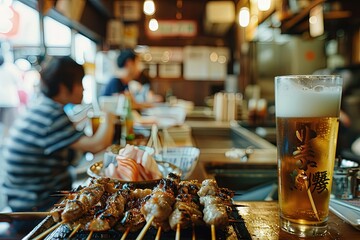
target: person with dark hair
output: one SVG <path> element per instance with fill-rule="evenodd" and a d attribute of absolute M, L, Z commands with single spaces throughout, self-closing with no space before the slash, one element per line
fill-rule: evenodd
<path fill-rule="evenodd" d="M 129 82 L 129 89 L 132 94 L 134 98 L 137 102 L 142 103 L 146 102 L 151 103 L 160 102 L 164 100 L 161 96 L 154 93 L 151 88 L 151 84 L 149 72 L 149 69 L 144 69 L 140 74 L 138 78 Z"/>
<path fill-rule="evenodd" d="M 76 129 L 64 111 L 64 105 L 69 103 L 78 104 L 82 102 L 83 91 L 82 80 L 84 76 L 84 68 L 75 62 L 71 57 L 53 57 L 41 72 L 41 95 L 17 120 L 10 131 L 10 135 L 6 145 L 4 156 L 6 164 L 6 174 L 3 186 L 4 192 L 7 196 L 8 204 L 14 212 L 22 211 L 48 211 L 58 199 L 49 196 L 53 193 L 60 190 L 71 190 L 73 177 L 72 165 L 75 151 L 96 153 L 101 151 L 112 144 L 114 129 L 113 125 L 115 118 L 111 113 L 105 113 L 100 125 L 94 135 L 89 137 Z M 28 233 L 37 222 L 33 221 L 14 221 L 12 229 L 16 232 Z"/>
<path fill-rule="evenodd" d="M 109 80 L 103 91 L 102 96 L 110 96 L 119 94 L 125 92 L 129 90 L 128 83 L 132 80 L 137 78 L 140 74 L 140 69 L 139 67 L 140 61 L 138 57 L 134 51 L 130 49 L 125 49 L 120 52 L 117 58 L 117 66 L 120 70 L 120 76 L 115 76 Z"/>
<path fill-rule="evenodd" d="M 117 58 L 117 66 L 119 69 L 117 72 L 116 76 L 112 77 L 104 88 L 101 96 L 112 96 L 116 95 L 123 94 L 131 100 L 131 104 L 133 109 L 140 109 L 154 106 L 151 103 L 141 102 L 136 101 L 136 100 L 129 90 L 129 82 L 135 79 L 138 79 L 141 73 L 140 68 L 140 60 L 138 55 L 131 49 L 125 49 L 120 52 Z"/>

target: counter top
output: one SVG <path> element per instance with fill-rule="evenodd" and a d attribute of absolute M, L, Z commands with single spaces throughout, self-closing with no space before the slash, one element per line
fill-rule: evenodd
<path fill-rule="evenodd" d="M 281 230 L 279 226 L 279 220 L 278 203 L 274 201 L 269 202 L 236 202 L 237 205 L 244 205 L 236 208 L 245 221 L 246 227 L 252 238 L 253 239 L 266 239 L 270 240 L 275 239 L 297 240 L 300 238 L 288 233 Z M 360 239 L 360 232 L 350 225 L 346 223 L 339 218 L 330 211 L 328 224 L 329 232 L 324 237 L 320 238 L 326 240 L 331 239 L 347 239 Z M 308 238 L 311 239 L 317 239 L 315 238 Z"/>
<path fill-rule="evenodd" d="M 240 164 L 242 168 L 254 168 L 263 167 L 263 166 L 276 168 L 277 163 L 276 156 L 276 146 L 275 146 L 252 132 L 238 125 L 237 121 L 225 122 L 221 121 L 207 120 L 208 121 L 190 120 L 185 123 L 190 126 L 192 130 L 192 134 L 194 145 L 200 149 L 199 162 L 191 178 L 197 179 L 200 181 L 209 178 L 213 178 L 212 174 L 207 173 L 206 167 L 210 165 L 213 167 L 227 165 L 229 168 Z M 257 146 L 247 160 L 243 161 L 239 158 L 234 158 L 226 157 L 226 152 L 236 149 L 236 138 L 243 139 L 253 143 Z"/>
<path fill-rule="evenodd" d="M 200 148 L 200 155 L 198 164 L 190 179 L 196 179 L 201 181 L 212 176 L 206 172 L 206 167 L 210 165 L 216 168 L 217 164 L 223 167 L 225 165 L 230 168 L 235 165 L 240 166 L 245 169 L 248 168 L 267 167 L 276 168 L 277 163 L 276 156 L 276 147 L 261 138 L 255 134 L 241 127 L 236 127 L 236 131 L 244 137 L 249 138 L 259 143 L 264 148 L 256 149 L 249 156 L 248 161 L 240 161 L 240 159 L 229 158 L 225 156 L 226 151 L 232 150 L 228 147 L 219 148 L 221 140 L 226 143 L 224 146 L 229 143 L 229 136 L 227 131 L 234 127 L 230 122 L 206 121 L 185 121 L 192 129 L 193 135 L 191 141 L 185 141 L 188 143 L 194 143 L 196 147 Z M 241 207 L 236 207 L 240 215 L 244 218 L 248 231 L 253 239 L 285 239 L 290 240 L 298 238 L 279 229 L 279 222 L 278 203 L 274 201 L 268 202 L 263 201 L 259 202 L 256 201 L 252 202 L 236 202 Z M 330 211 L 329 220 L 329 233 L 322 239 L 354 239 L 360 236 L 360 231 L 358 231 L 350 225 L 344 222 Z M 197 146 L 198 141 L 202 141 L 201 147 Z M 202 136 L 197 135 L 199 130 Z"/>

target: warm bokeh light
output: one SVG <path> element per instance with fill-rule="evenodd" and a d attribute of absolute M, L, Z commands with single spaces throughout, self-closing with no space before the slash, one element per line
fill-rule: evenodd
<path fill-rule="evenodd" d="M 153 1 L 154 0 L 146 0 L 143 5 L 143 10 L 146 15 L 153 15 L 155 12 L 155 5 Z"/>
<path fill-rule="evenodd" d="M 272 0 L 258 0 L 258 9 L 261 11 L 268 11 L 270 9 L 271 1 Z"/>
<path fill-rule="evenodd" d="M 149 29 L 152 31 L 157 31 L 159 27 L 158 22 L 157 20 L 153 18 L 153 20 L 152 18 L 149 22 Z"/>
<path fill-rule="evenodd" d="M 245 7 L 244 7 L 240 9 L 239 16 L 239 25 L 242 27 L 247 27 L 249 25 L 250 19 L 250 13 L 249 8 Z"/>
<path fill-rule="evenodd" d="M 213 62 L 217 62 L 218 60 L 218 54 L 216 52 L 212 52 L 210 55 L 210 61 Z"/>

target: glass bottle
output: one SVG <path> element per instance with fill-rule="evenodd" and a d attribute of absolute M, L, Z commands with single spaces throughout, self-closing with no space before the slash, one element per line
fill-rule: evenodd
<path fill-rule="evenodd" d="M 125 137 L 126 141 L 131 141 L 135 139 L 135 135 L 133 126 L 134 120 L 133 113 L 132 115 L 132 110 L 131 99 L 127 98 L 126 105 L 127 103 L 127 111 L 125 117 L 125 129 L 126 133 Z"/>

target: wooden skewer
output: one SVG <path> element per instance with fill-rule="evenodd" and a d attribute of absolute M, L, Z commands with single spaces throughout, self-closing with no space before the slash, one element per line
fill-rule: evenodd
<path fill-rule="evenodd" d="M 122 236 L 120 240 L 125 240 L 127 236 L 131 229 L 131 226 L 129 226 L 125 231 Z"/>
<path fill-rule="evenodd" d="M 67 196 L 70 194 L 60 193 L 53 193 L 55 194 L 51 194 L 50 197 L 62 197 Z"/>
<path fill-rule="evenodd" d="M 53 205 L 55 206 L 53 207 L 64 207 L 67 205 L 64 203 L 58 203 Z"/>
<path fill-rule="evenodd" d="M 60 222 L 56 224 L 51 227 L 42 233 L 37 236 L 38 237 L 33 238 L 33 240 L 40 240 L 47 236 L 49 234 L 57 228 L 62 224 L 65 222 Z"/>
<path fill-rule="evenodd" d="M 196 240 L 195 228 L 195 224 L 193 222 L 192 227 L 192 240 Z"/>
<path fill-rule="evenodd" d="M 211 234 L 212 240 L 216 240 L 216 235 L 215 226 L 213 223 L 211 226 Z"/>
<path fill-rule="evenodd" d="M 155 239 L 156 240 L 160 240 L 161 232 L 161 225 L 158 229 Z"/>
<path fill-rule="evenodd" d="M 176 231 L 175 240 L 180 240 L 180 226 L 181 228 L 180 223 L 178 223 L 177 226 Z"/>
<path fill-rule="evenodd" d="M 86 239 L 86 240 L 90 240 L 92 238 L 93 232 L 94 231 L 90 231 L 90 232 L 87 238 Z"/>
<path fill-rule="evenodd" d="M 152 216 L 141 231 L 136 239 L 136 240 L 140 240 L 143 239 L 143 238 L 145 235 L 153 220 L 154 220 L 154 216 Z"/>
<path fill-rule="evenodd" d="M 23 219 L 42 218 L 48 215 L 50 215 L 50 212 L 10 212 L 8 213 L 0 213 L 0 222 L 12 222 L 12 220 L 17 219 Z"/>
<path fill-rule="evenodd" d="M 123 234 L 120 240 L 125 240 L 127 236 L 130 231 L 131 227 L 128 227 L 124 233 Z"/>
<path fill-rule="evenodd" d="M 78 224 L 75 228 L 75 230 L 74 228 L 72 232 L 69 236 L 69 238 L 73 237 L 80 228 L 81 226 L 81 224 Z"/>
<path fill-rule="evenodd" d="M 78 193 L 78 191 L 64 190 L 61 190 L 59 191 L 54 192 L 57 194 L 73 194 Z"/>

